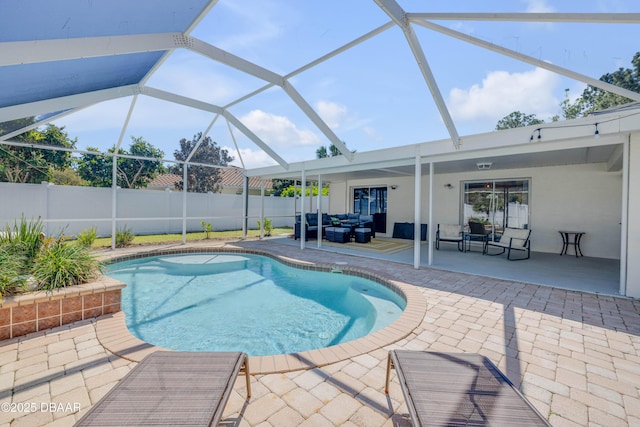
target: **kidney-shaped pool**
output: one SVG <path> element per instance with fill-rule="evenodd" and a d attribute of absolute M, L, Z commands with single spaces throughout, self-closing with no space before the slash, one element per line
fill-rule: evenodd
<path fill-rule="evenodd" d="M 122 309 L 125 313 L 127 326 L 132 334 L 148 343 L 170 349 L 185 351 L 242 351 L 252 356 L 263 356 L 299 352 L 326 347 L 354 340 L 389 325 L 399 317 L 407 303 L 403 296 L 374 281 L 336 271 L 330 272 L 315 271 L 291 267 L 265 256 L 241 253 L 203 253 L 195 254 L 158 256 L 114 263 L 108 266 L 106 274 L 127 284 L 122 293 Z"/>

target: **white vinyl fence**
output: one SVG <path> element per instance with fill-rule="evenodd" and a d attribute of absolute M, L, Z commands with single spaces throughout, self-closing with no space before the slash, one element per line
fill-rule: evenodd
<path fill-rule="evenodd" d="M 187 231 L 202 231 L 201 221 L 212 224 L 214 231 L 242 229 L 244 195 L 187 193 L 185 214 L 183 210 L 183 192 L 175 191 L 117 189 L 115 193 L 115 216 L 117 229 L 128 228 L 135 234 L 181 233 L 185 217 Z M 45 225 L 47 234 L 53 235 L 61 231 L 68 235 L 74 235 L 90 227 L 97 227 L 99 236 L 110 236 L 113 216 L 114 194 L 112 188 L 101 188 L 53 185 L 48 183 L 30 184 L 0 183 L 0 227 L 13 223 L 23 215 L 27 219 L 41 219 Z M 264 217 L 271 219 L 274 227 L 293 227 L 296 210 L 300 210 L 299 201 L 296 207 L 295 198 L 248 196 L 248 229 L 256 229 L 262 206 L 264 206 Z M 328 207 L 328 197 L 323 197 L 323 207 Z"/>

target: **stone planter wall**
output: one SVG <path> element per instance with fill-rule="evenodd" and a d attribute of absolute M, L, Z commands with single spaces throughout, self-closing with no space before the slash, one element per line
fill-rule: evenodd
<path fill-rule="evenodd" d="M 121 311 L 121 290 L 126 285 L 106 276 L 102 276 L 93 282 L 61 289 L 50 292 L 41 291 L 33 293 L 4 297 L 0 303 L 0 340 L 12 338 L 82 320 Z"/>

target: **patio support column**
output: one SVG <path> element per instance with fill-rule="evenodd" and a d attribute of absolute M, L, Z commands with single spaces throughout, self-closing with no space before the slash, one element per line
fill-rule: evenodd
<path fill-rule="evenodd" d="M 306 226 L 305 228 L 306 219 L 305 215 L 306 211 L 306 174 L 304 166 L 301 171 L 301 208 L 300 217 L 301 215 L 300 222 L 300 248 L 303 249 L 305 248 L 306 232 Z"/>
<path fill-rule="evenodd" d="M 116 248 L 117 218 L 117 156 L 114 150 L 112 158 L 112 220 L 111 225 L 112 237 L 112 241 L 111 248 L 114 249 Z"/>
<path fill-rule="evenodd" d="M 117 154 L 120 148 L 136 103 L 137 99 L 137 94 L 132 99 L 129 110 L 126 117 L 117 143 L 113 151 L 112 162 L 112 240 L 112 249 L 115 249 L 116 245 L 117 221 Z"/>
<path fill-rule="evenodd" d="M 421 158 L 418 151 L 415 158 L 415 184 L 414 207 L 414 268 L 417 269 L 420 267 L 421 225 L 421 174 L 422 176 L 421 167 Z"/>
<path fill-rule="evenodd" d="M 433 213 L 433 199 L 434 177 L 434 163 L 430 161 L 429 166 L 429 192 L 428 225 L 428 233 L 427 237 L 428 243 L 428 265 L 431 266 L 433 262 L 433 243 L 435 239 L 431 237 L 434 236 Z"/>
<path fill-rule="evenodd" d="M 243 213 L 242 234 L 242 238 L 244 241 L 247 237 L 248 227 L 249 201 L 249 196 L 248 192 L 249 186 L 249 178 L 246 176 L 244 176 L 243 189 Z"/>
<path fill-rule="evenodd" d="M 265 184 L 265 179 L 261 177 L 261 181 L 260 206 L 260 239 L 264 238 L 264 206 Z"/>
<path fill-rule="evenodd" d="M 188 174 L 188 164 L 185 162 L 183 166 L 183 179 L 182 202 L 182 244 L 186 244 L 186 239 L 187 217 L 187 196 L 188 178 L 187 180 Z"/>
<path fill-rule="evenodd" d="M 628 242 L 629 230 L 628 225 L 629 211 L 629 177 L 630 145 L 629 136 L 623 144 L 622 169 L 622 191 L 621 222 L 621 237 L 620 260 L 620 287 L 619 291 L 620 295 L 627 296 L 627 270 Z"/>
<path fill-rule="evenodd" d="M 322 176 L 318 174 L 318 179 L 317 184 L 318 188 L 317 201 L 317 209 L 318 229 L 317 246 L 319 249 L 322 245 L 322 230 L 323 226 L 322 221 Z"/>

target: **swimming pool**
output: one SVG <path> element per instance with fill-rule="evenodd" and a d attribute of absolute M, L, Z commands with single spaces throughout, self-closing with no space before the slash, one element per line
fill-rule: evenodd
<path fill-rule="evenodd" d="M 126 315 L 127 327 L 133 335 L 149 343 L 166 348 L 184 351 L 243 351 L 252 356 L 262 356 L 306 351 L 351 341 L 387 326 L 399 317 L 406 303 L 401 295 L 374 281 L 350 275 L 299 269 L 288 266 L 268 257 L 242 253 L 201 253 L 195 254 L 158 256 L 115 263 L 108 266 L 106 274 L 127 284 L 122 293 L 122 308 Z"/>

